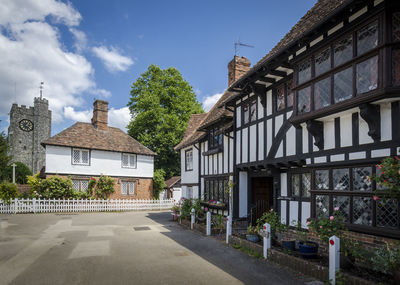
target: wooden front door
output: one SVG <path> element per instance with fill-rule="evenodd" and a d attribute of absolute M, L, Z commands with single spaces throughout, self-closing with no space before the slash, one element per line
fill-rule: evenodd
<path fill-rule="evenodd" d="M 262 216 L 263 213 L 270 210 L 273 206 L 272 183 L 272 177 L 256 177 L 252 179 L 253 204 L 255 207 L 255 218 L 257 219 Z"/>

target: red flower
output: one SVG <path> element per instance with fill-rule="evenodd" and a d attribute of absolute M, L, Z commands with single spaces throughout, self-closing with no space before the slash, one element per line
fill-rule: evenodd
<path fill-rule="evenodd" d="M 376 201 L 378 201 L 380 198 L 377 196 L 373 196 L 373 200 Z"/>
<path fill-rule="evenodd" d="M 400 159 L 398 156 L 395 156 L 395 159 L 399 161 Z"/>

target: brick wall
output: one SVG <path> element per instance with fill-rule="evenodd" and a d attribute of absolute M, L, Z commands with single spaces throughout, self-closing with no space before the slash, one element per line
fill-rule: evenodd
<path fill-rule="evenodd" d="M 30 186 L 26 184 L 16 184 L 18 191 L 19 194 L 25 193 L 30 191 Z"/>
<path fill-rule="evenodd" d="M 112 177 L 115 182 L 114 186 L 115 192 L 110 195 L 109 199 L 153 199 L 153 178 L 128 178 L 116 177 Z M 132 181 L 136 184 L 134 185 L 135 190 L 133 195 L 125 195 L 121 194 L 121 181 Z M 98 178 L 98 176 L 80 176 L 76 175 L 72 176 L 58 175 L 60 177 L 65 178 L 76 179 L 89 180 L 91 177 Z M 47 175 L 46 178 L 48 178 L 57 175 Z"/>

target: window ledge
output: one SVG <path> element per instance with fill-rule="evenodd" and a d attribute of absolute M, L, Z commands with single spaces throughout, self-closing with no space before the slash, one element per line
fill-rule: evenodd
<path fill-rule="evenodd" d="M 214 148 L 212 149 L 202 153 L 203 157 L 204 156 L 215 154 L 223 151 L 223 147 L 222 146 L 218 146 L 220 147 Z"/>

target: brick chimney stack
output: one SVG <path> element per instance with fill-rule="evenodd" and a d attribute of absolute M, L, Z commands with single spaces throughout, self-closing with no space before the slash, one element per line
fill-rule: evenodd
<path fill-rule="evenodd" d="M 108 102 L 106 101 L 100 100 L 96 100 L 93 105 L 93 112 L 92 123 L 95 128 L 101 130 L 107 130 L 108 128 Z"/>
<path fill-rule="evenodd" d="M 250 70 L 250 66 L 251 64 L 249 60 L 245 57 L 242 57 L 235 55 L 233 59 L 228 63 L 228 87 L 229 87 L 237 80 Z"/>

